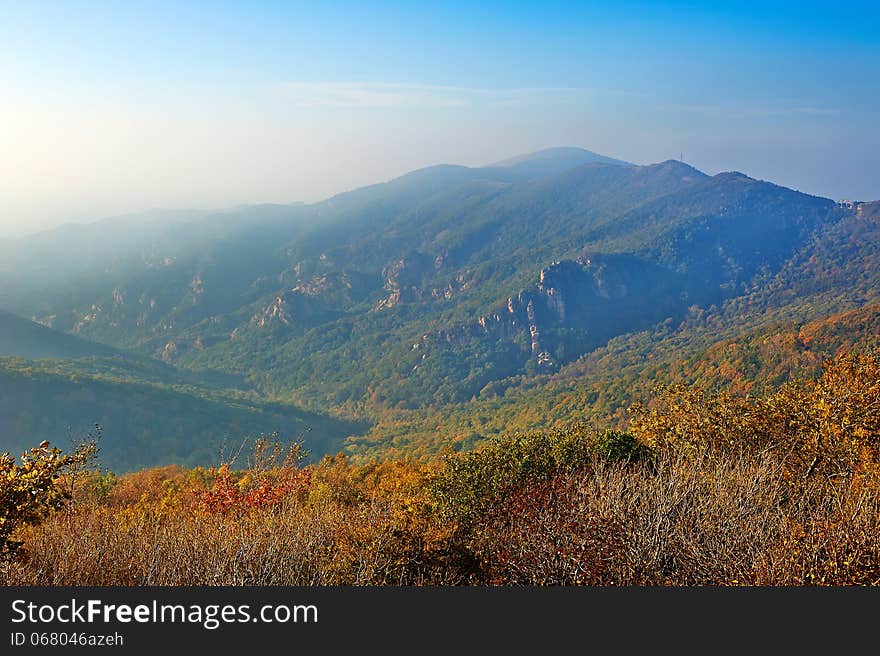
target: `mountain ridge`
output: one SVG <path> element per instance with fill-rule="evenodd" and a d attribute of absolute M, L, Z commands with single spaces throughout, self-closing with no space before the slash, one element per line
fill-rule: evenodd
<path fill-rule="evenodd" d="M 480 168 L 446 165 L 430 167 L 309 205 L 260 207 L 233 211 L 220 220 L 209 217 L 168 233 L 160 229 L 112 263 L 97 259 L 79 273 L 56 279 L 27 264 L 28 247 L 22 248 L 22 265 L 0 282 L 0 304 L 65 332 L 168 363 L 194 376 L 230 376 L 266 399 L 369 425 L 369 454 L 404 443 L 416 453 L 441 447 L 420 428 L 422 447 L 398 434 L 394 417 L 418 416 L 422 422 L 496 390 L 537 386 L 604 351 L 674 352 L 685 358 L 710 338 L 706 316 L 732 330 L 760 330 L 765 318 L 795 316 L 812 321 L 846 309 L 853 293 L 869 298 L 880 256 L 870 244 L 880 213 L 871 203 L 847 206 L 730 171 L 710 176 L 677 159 L 644 166 L 581 160 L 596 154 L 576 149 L 549 150 Z M 810 267 L 829 271 L 806 279 L 795 274 Z M 619 411 L 599 397 L 594 412 Z M 471 443 L 437 430 L 458 445 Z M 851 291 L 845 280 L 861 281 Z"/>

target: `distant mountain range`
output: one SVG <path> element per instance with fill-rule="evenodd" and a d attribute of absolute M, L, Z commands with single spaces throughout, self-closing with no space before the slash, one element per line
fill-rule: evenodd
<path fill-rule="evenodd" d="M 225 212 L 171 213 L 65 228 L 0 244 L 0 306 L 17 315 L 0 314 L 0 355 L 42 359 L 41 372 L 69 378 L 79 367 L 89 381 L 97 375 L 82 359 L 112 362 L 117 386 L 158 375 L 181 379 L 164 385 L 198 387 L 197 397 L 231 407 L 243 397 L 264 413 L 263 404 L 283 404 L 278 417 L 263 413 L 253 426 L 291 430 L 280 418 L 288 413 L 314 426 L 309 438 L 316 453 L 347 446 L 356 455 L 429 455 L 445 448 L 466 448 L 497 432 L 585 418 L 620 423 L 623 409 L 651 383 L 682 375 L 677 363 L 697 360 L 722 341 L 785 332 L 784 326 L 820 321 L 876 304 L 880 287 L 880 203 L 839 204 L 732 172 L 709 176 L 677 160 L 640 167 L 577 148 L 555 148 L 477 168 L 439 165 L 310 205 L 245 207 Z M 117 465 L 204 460 L 206 451 L 174 429 L 176 418 L 165 414 L 163 426 L 138 439 L 166 445 L 133 459 L 123 454 L 133 438 L 119 425 Z M 18 448 L 32 436 L 14 413 L 32 410 L 5 406 L 0 416 L 10 443 Z M 863 331 L 846 321 L 845 340 L 849 347 L 866 346 L 877 338 L 875 322 L 865 320 Z M 777 366 L 765 352 L 742 376 L 756 382 Z M 63 408 L 48 402 L 39 411 L 63 423 Z M 221 429 L 210 421 L 194 430 L 200 436 Z M 731 383 L 718 376 L 694 381 L 704 385 Z M 183 405 L 178 425 L 194 423 Z M 617 389 L 626 380 L 639 382 L 627 393 Z M 844 342 L 822 341 L 830 351 Z"/>

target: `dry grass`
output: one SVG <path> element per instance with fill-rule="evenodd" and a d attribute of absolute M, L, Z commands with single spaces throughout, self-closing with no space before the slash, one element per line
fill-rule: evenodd
<path fill-rule="evenodd" d="M 698 461 L 680 455 L 642 464 L 596 462 L 589 467 L 511 489 L 465 531 L 443 523 L 429 505 L 412 503 L 414 498 L 363 493 L 356 499 L 290 500 L 281 504 L 222 513 L 208 513 L 192 501 L 192 490 L 140 495 L 140 500 L 121 504 L 118 499 L 84 502 L 24 532 L 25 552 L 2 571 L 2 583 L 32 585 L 395 585 L 442 584 L 733 585 L 880 584 L 880 497 L 875 487 L 816 479 L 794 493 L 781 465 L 769 455 L 705 455 Z M 130 499 L 131 486 L 122 486 Z"/>
<path fill-rule="evenodd" d="M 682 585 L 731 585 L 880 584 L 880 496 L 875 489 L 847 483 L 828 486 L 827 482 L 812 482 L 793 495 L 781 465 L 768 456 L 743 457 L 706 457 L 699 463 L 678 457 L 663 462 L 649 475 L 643 467 L 599 464 L 576 476 L 564 476 L 520 490 L 494 511 L 477 544 L 489 581 L 496 584 Z"/>
<path fill-rule="evenodd" d="M 330 503 L 304 507 L 293 504 L 270 510 L 256 509 L 229 515 L 209 515 L 194 509 L 169 514 L 81 509 L 68 515 L 60 515 L 28 533 L 26 554 L 7 568 L 5 584 L 46 585 L 353 585 L 418 584 L 427 580 L 416 557 L 417 545 L 407 544 L 406 536 L 394 528 L 388 504 L 375 501 L 348 507 Z"/>

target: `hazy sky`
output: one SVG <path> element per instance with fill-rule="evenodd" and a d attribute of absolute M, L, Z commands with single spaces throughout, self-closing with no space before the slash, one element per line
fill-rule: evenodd
<path fill-rule="evenodd" d="M 710 174 L 731 169 L 831 198 L 880 199 L 880 3 L 738 1 L 725 10 L 710 2 L 419 2 L 76 2 L 0 1 L 0 234 L 24 233 L 69 220 L 82 221 L 155 207 L 209 208 L 256 202 L 311 201 L 438 162 L 478 165 L 547 146 L 575 145 L 640 164 L 679 156 Z"/>

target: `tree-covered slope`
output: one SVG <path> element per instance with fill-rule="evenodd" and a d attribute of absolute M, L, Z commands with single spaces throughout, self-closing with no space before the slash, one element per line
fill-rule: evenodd
<path fill-rule="evenodd" d="M 264 402 L 247 392 L 199 385 L 163 369 L 163 377 L 148 368 L 131 366 L 120 358 L 54 361 L 0 357 L 0 451 L 19 453 L 43 439 L 64 443 L 69 438 L 76 441 L 99 425 L 101 429 L 101 459 L 103 464 L 118 472 L 163 464 L 206 465 L 219 463 L 222 448 L 233 453 L 245 437 L 278 432 L 282 440 L 301 440 L 314 457 L 341 449 L 345 437 L 365 430 L 363 425 L 301 410 L 288 404 Z"/>
<path fill-rule="evenodd" d="M 117 352 L 112 348 L 55 330 L 0 309 L 0 356 L 14 356 L 30 358 L 55 358 L 101 356 L 108 356 Z"/>
<path fill-rule="evenodd" d="M 82 263 L 49 233 L 16 243 L 17 265 L 0 269 L 0 305 L 65 332 L 167 362 L 197 378 L 230 376 L 260 397 L 370 424 L 367 451 L 427 452 L 444 444 L 466 444 L 496 430 L 495 410 L 518 426 L 531 426 L 544 414 L 559 422 L 584 414 L 616 420 L 643 385 L 672 375 L 677 363 L 694 359 L 725 340 L 771 332 L 791 321 L 808 323 L 864 305 L 878 288 L 877 211 L 875 204 L 842 205 L 733 172 L 709 176 L 677 160 L 639 167 L 576 149 L 553 149 L 482 168 L 439 165 L 310 205 L 254 207 L 137 224 L 138 241 L 109 229 L 101 242 L 106 259 L 92 247 Z M 52 266 L 38 255 L 58 251 L 68 274 L 51 279 Z M 85 237 L 72 238 L 68 227 L 63 235 L 74 251 Z"/>

